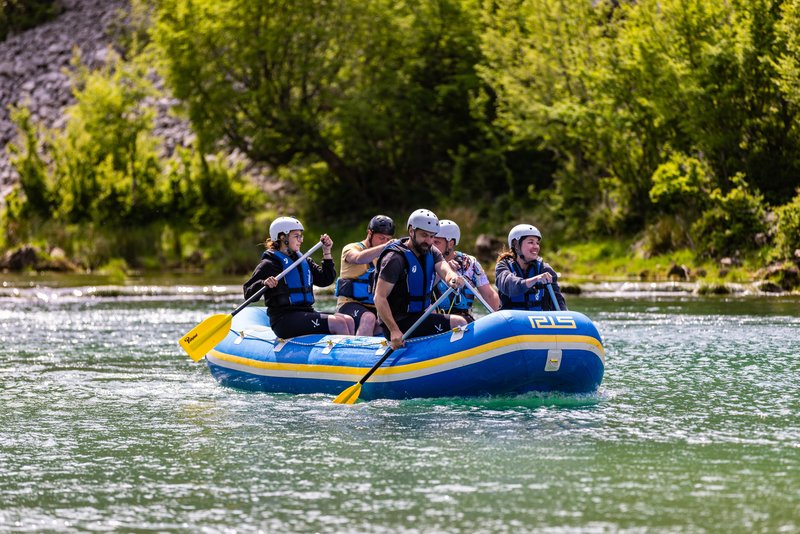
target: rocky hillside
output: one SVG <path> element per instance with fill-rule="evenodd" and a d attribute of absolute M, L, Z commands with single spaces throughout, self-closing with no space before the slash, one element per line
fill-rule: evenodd
<path fill-rule="evenodd" d="M 9 106 L 24 105 L 31 110 L 33 118 L 48 127 L 59 126 L 63 123 L 63 109 L 73 102 L 69 77 L 67 73 L 74 50 L 79 50 L 84 64 L 93 69 L 102 65 L 112 44 L 109 28 L 118 18 L 120 12 L 129 6 L 128 0 L 61 0 L 65 12 L 53 20 L 0 42 L 0 141 L 3 147 L 0 157 L 0 203 L 19 178 L 9 162 L 9 156 L 5 148 L 16 136 L 15 126 L 10 119 Z M 167 114 L 174 101 L 164 97 L 157 104 L 160 111 L 155 133 L 163 137 L 169 149 L 177 143 L 183 143 L 190 132 L 177 120 Z"/>

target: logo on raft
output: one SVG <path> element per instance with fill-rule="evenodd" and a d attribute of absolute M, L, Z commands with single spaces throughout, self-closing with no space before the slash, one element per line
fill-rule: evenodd
<path fill-rule="evenodd" d="M 532 327 L 535 329 L 540 328 L 576 329 L 577 327 L 574 318 L 565 316 L 528 316 Z"/>
<path fill-rule="evenodd" d="M 192 336 L 186 336 L 184 339 L 184 343 L 188 345 L 189 344 L 196 338 L 197 338 L 198 334 L 196 333 Z"/>

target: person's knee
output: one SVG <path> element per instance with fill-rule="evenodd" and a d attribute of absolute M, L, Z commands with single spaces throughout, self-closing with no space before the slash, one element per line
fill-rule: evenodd
<path fill-rule="evenodd" d="M 352 316 L 344 314 L 336 314 L 330 317 L 336 325 L 334 327 L 332 323 L 332 333 L 346 335 L 353 335 L 355 328 L 354 318 Z M 335 327 L 336 331 L 334 331 Z"/>
<path fill-rule="evenodd" d="M 374 313 L 368 312 L 364 312 L 361 316 L 357 333 L 359 335 L 370 336 L 374 334 L 375 327 L 376 323 L 376 317 Z"/>
<path fill-rule="evenodd" d="M 332 334 L 339 334 L 337 335 L 347 334 L 347 322 L 344 318 L 344 316 L 338 315 L 330 315 L 328 318 L 329 331 L 330 330 Z"/>

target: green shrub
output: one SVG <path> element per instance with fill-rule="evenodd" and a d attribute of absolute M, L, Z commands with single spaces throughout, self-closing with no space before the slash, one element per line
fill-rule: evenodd
<path fill-rule="evenodd" d="M 692 226 L 692 234 L 696 240 L 698 254 L 705 257 L 718 258 L 743 254 L 755 251 L 758 247 L 755 236 L 766 231 L 765 212 L 763 197 L 759 194 L 750 192 L 746 183 L 742 177 L 737 175 L 733 181 L 736 186 L 725 195 L 719 189 L 715 189 L 710 196 L 711 208 L 704 211 L 700 217 Z"/>
<path fill-rule="evenodd" d="M 775 250 L 780 259 L 789 259 L 794 257 L 794 252 L 800 248 L 800 190 L 791 202 L 776 209 L 777 219 L 775 241 Z"/>

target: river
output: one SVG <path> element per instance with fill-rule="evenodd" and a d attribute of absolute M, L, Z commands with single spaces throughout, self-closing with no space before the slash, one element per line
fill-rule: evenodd
<path fill-rule="evenodd" d="M 605 379 L 597 394 L 361 402 L 353 406 L 333 405 L 331 396 L 246 393 L 217 386 L 203 362 L 195 364 L 178 348 L 177 338 L 212 313 L 228 312 L 242 299 L 233 289 L 207 286 L 164 292 L 154 288 L 120 291 L 97 288 L 5 290 L 0 301 L 0 532 L 83 532 L 87 531 L 228 532 L 800 532 L 800 297 L 695 297 L 683 294 L 618 294 L 569 298 L 570 308 L 590 316 L 602 334 L 607 354 Z"/>

